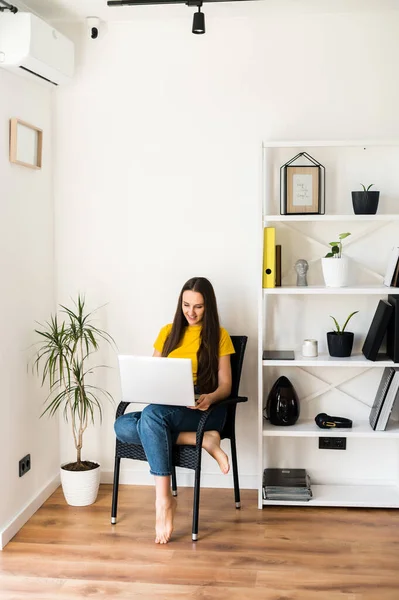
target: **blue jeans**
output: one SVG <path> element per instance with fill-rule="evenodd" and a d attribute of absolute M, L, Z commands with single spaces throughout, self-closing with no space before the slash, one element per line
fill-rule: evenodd
<path fill-rule="evenodd" d="M 150 473 L 159 476 L 167 476 L 172 474 L 172 447 L 181 432 L 196 432 L 203 411 L 182 407 L 152 404 L 145 407 L 142 412 L 128 413 L 119 417 L 115 422 L 114 427 L 117 438 L 122 442 L 133 444 L 142 444 L 150 467 Z M 213 410 L 206 423 L 205 430 L 213 430 L 222 431 L 226 417 L 226 407 L 220 406 Z"/>

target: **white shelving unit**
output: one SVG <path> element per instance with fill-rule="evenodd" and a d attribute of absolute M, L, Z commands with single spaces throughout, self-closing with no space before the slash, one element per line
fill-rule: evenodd
<path fill-rule="evenodd" d="M 368 416 L 383 368 L 394 364 L 385 355 L 374 362 L 367 360 L 360 351 L 378 300 L 399 292 L 398 288 L 388 288 L 381 283 L 391 247 L 397 243 L 399 216 L 395 211 L 399 195 L 399 174 L 394 166 L 399 160 L 399 142 L 287 142 L 264 144 L 262 148 L 262 215 L 261 219 L 259 272 L 262 273 L 263 227 L 270 226 L 276 227 L 276 243 L 281 244 L 283 252 L 283 272 L 282 287 L 262 289 L 260 280 L 258 369 L 259 377 L 259 508 L 270 505 L 384 507 L 399 508 L 399 421 L 391 420 L 386 431 L 373 431 L 368 422 Z M 279 168 L 300 151 L 306 151 L 326 167 L 326 215 L 280 215 Z M 357 274 L 349 288 L 325 288 L 318 260 L 339 231 L 350 231 L 356 229 L 352 237 L 360 250 L 352 257 Z M 311 476 L 313 499 L 308 502 L 272 501 L 262 499 L 262 474 L 265 467 L 306 468 Z M 323 346 L 329 326 L 325 321 L 338 310 L 352 313 L 356 302 L 363 303 L 361 331 L 355 333 L 358 343 L 350 358 L 331 358 Z M 281 375 L 292 377 L 301 402 L 301 415 L 296 425 L 285 427 L 272 426 L 263 416 L 268 393 L 276 378 Z M 378 215 L 354 215 L 352 209 L 350 191 L 360 188 L 359 181 L 370 184 L 369 177 L 378 184 L 374 189 L 385 188 L 381 195 Z M 313 417 L 320 412 L 346 416 L 354 420 L 352 429 L 319 429 Z M 309 261 L 309 287 L 297 287 L 292 266 L 299 257 Z M 347 437 L 347 450 L 318 450 L 318 437 Z M 262 360 L 264 349 L 291 349 L 296 352 L 294 360 Z M 319 341 L 319 357 L 303 358 L 300 349 L 305 337 L 316 337 Z M 313 243 L 318 247 L 315 258 L 309 258 L 309 248 Z"/>

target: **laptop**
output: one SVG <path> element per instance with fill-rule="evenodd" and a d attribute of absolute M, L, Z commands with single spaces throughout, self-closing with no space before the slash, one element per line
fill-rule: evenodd
<path fill-rule="evenodd" d="M 141 356 L 129 355 L 118 355 L 122 392 L 122 401 L 144 404 L 157 404 L 183 406 L 195 406 L 194 384 L 193 384 L 191 359 Z"/>

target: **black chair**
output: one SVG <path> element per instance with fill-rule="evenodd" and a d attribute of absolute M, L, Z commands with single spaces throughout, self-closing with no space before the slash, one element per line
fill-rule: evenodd
<path fill-rule="evenodd" d="M 222 439 L 226 438 L 230 439 L 235 501 L 236 508 L 240 509 L 240 494 L 238 474 L 235 432 L 235 424 L 236 408 L 238 403 L 248 401 L 247 397 L 238 396 L 239 385 L 247 340 L 247 336 L 231 336 L 235 350 L 235 354 L 231 355 L 232 379 L 232 389 L 230 397 L 203 411 L 196 434 L 196 446 L 182 445 L 174 445 L 172 452 L 172 495 L 177 496 L 176 466 L 195 470 L 192 536 L 192 541 L 197 541 L 198 534 L 199 507 L 202 446 L 205 425 L 210 414 L 215 406 L 227 405 L 227 418 L 221 435 Z M 132 444 L 124 443 L 117 439 L 116 444 L 111 521 L 112 525 L 116 523 L 120 466 L 120 458 L 127 458 L 136 460 L 147 461 L 143 447 L 139 444 Z M 124 414 L 129 403 L 121 401 L 118 406 L 116 413 L 116 418 Z"/>

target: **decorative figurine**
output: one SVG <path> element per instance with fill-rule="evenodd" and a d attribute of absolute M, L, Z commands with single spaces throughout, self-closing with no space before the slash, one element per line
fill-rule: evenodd
<path fill-rule="evenodd" d="M 299 286 L 308 286 L 306 273 L 307 273 L 309 267 L 308 262 L 304 259 L 300 259 L 298 260 L 297 260 L 294 267 L 297 274 L 297 280 L 296 285 Z"/>

